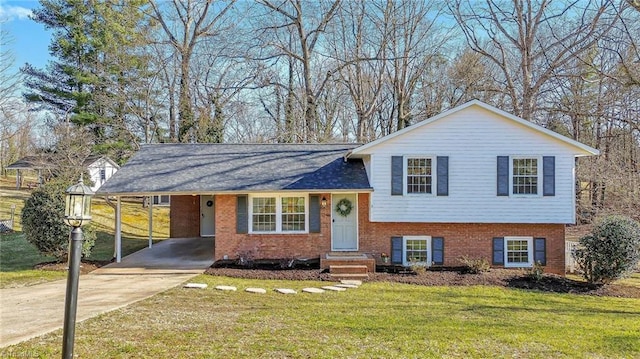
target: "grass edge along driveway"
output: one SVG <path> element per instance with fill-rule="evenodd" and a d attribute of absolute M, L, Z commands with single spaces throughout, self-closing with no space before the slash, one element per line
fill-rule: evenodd
<path fill-rule="evenodd" d="M 210 287 L 204 290 L 175 288 L 119 310 L 85 321 L 77 325 L 75 351 L 79 357 L 142 358 L 182 357 L 205 358 L 257 357 L 324 358 L 347 357 L 355 358 L 504 357 L 533 358 L 607 357 L 640 357 L 640 299 L 631 299 L 543 293 L 484 286 L 468 287 L 431 287 L 382 282 L 366 283 L 360 288 L 337 293 L 283 295 L 274 292 L 273 288 L 284 287 L 300 290 L 305 287 L 326 285 L 326 282 L 251 280 L 203 275 L 195 278 L 194 282 L 207 283 Z M 24 354 L 41 357 L 59 357 L 62 332 L 60 331 L 0 350 L 0 357 Z M 221 292 L 211 288 L 220 284 L 238 286 L 238 292 Z M 248 287 L 262 287 L 268 290 L 267 294 L 253 294 L 242 291 Z"/>

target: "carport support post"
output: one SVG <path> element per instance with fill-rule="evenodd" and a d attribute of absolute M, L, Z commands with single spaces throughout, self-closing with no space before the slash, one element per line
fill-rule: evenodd
<path fill-rule="evenodd" d="M 119 263 L 121 262 L 121 226 L 121 197 L 118 195 L 116 205 L 116 225 L 115 242 L 116 258 L 116 262 Z"/>
<path fill-rule="evenodd" d="M 148 218 L 149 241 L 148 244 L 149 248 L 152 248 L 152 239 L 153 219 L 153 197 L 149 195 Z"/>

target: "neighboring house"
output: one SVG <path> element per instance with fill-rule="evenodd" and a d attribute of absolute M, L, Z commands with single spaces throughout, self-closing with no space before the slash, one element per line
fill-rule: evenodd
<path fill-rule="evenodd" d="M 575 222 L 575 157 L 599 154 L 594 149 L 478 101 L 472 101 L 463 105 L 367 144 L 162 144 L 145 146 L 97 193 L 117 197 L 132 195 L 171 195 L 170 237 L 215 237 L 215 260 L 248 256 L 255 258 L 324 258 L 328 253 L 346 252 L 380 259 L 382 254 L 390 254 L 390 263 L 405 265 L 415 263 L 440 266 L 460 266 L 460 257 L 485 258 L 497 267 L 530 267 L 539 260 L 549 272 L 564 273 L 564 225 Z"/>
<path fill-rule="evenodd" d="M 106 156 L 96 155 L 92 155 L 87 157 L 83 163 L 89 174 L 92 184 L 91 189 L 95 192 L 112 176 L 120 169 L 120 166 Z"/>
<path fill-rule="evenodd" d="M 5 169 L 16 170 L 16 188 L 19 189 L 23 186 L 23 171 L 28 170 L 37 172 L 38 183 L 28 183 L 28 188 L 44 182 L 44 177 L 49 175 L 55 168 L 55 161 L 52 154 L 45 153 L 37 155 L 27 156 L 6 167 Z M 106 156 L 98 155 L 91 155 L 84 160 L 83 165 L 89 174 L 92 184 L 91 189 L 95 192 L 103 184 L 120 168 L 116 163 Z"/>

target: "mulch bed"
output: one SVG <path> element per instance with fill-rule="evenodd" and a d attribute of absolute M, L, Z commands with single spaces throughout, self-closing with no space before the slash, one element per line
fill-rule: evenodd
<path fill-rule="evenodd" d="M 551 274 L 545 274 L 541 280 L 537 281 L 516 270 L 493 269 L 488 272 L 477 274 L 470 274 L 455 270 L 437 271 L 427 271 L 422 273 L 408 274 L 378 273 L 370 273 L 367 281 L 371 282 L 376 281 L 391 282 L 431 286 L 465 286 L 486 285 L 499 286 L 509 288 L 557 293 L 566 293 L 586 295 L 634 298 L 640 298 L 640 287 L 613 284 L 597 286 Z M 205 273 L 209 275 L 253 279 L 294 280 L 309 280 L 332 281 L 329 274 L 317 269 L 303 270 L 296 269 L 290 270 L 269 270 L 226 268 L 209 268 Z"/>

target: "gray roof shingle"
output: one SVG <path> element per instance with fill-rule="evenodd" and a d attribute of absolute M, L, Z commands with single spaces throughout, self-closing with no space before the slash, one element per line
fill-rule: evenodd
<path fill-rule="evenodd" d="M 359 159 L 344 161 L 344 155 L 357 144 L 154 144 L 143 146 L 134 156 L 99 189 L 98 194 L 175 193 L 189 193 L 296 190 L 371 190 L 363 163 Z"/>

